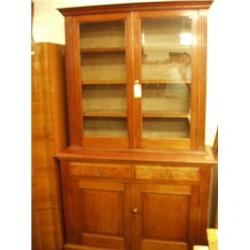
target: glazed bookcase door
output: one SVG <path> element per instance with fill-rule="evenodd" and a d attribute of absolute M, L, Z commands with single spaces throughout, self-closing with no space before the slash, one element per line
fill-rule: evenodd
<path fill-rule="evenodd" d="M 137 124 L 138 130 L 142 131 L 137 137 L 137 146 L 144 148 L 183 149 L 189 149 L 191 146 L 191 135 L 193 118 L 192 101 L 194 97 L 192 91 L 192 87 L 195 83 L 195 76 L 193 63 L 194 59 L 194 49 L 196 42 L 194 32 L 195 27 L 194 12 L 184 12 L 172 11 L 170 12 L 145 12 L 138 14 L 136 19 L 138 48 L 136 57 L 138 66 L 136 76 L 142 90 L 142 96 L 137 103 L 137 110 L 142 114 L 138 117 Z"/>
<path fill-rule="evenodd" d="M 100 15 L 98 16 L 91 16 L 80 19 L 79 26 L 80 81 L 81 87 L 81 105 L 82 115 L 83 137 L 83 145 L 86 147 L 128 147 L 129 123 L 130 118 L 128 114 L 129 99 L 128 95 L 129 87 L 128 83 L 129 79 L 127 67 L 127 59 L 128 55 L 127 44 L 127 40 L 128 36 L 127 31 L 128 20 L 126 15 Z"/>

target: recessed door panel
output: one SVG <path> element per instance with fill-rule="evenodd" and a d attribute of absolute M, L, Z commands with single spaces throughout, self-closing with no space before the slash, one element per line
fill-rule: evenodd
<path fill-rule="evenodd" d="M 149 250 L 147 249 L 172 250 L 187 250 L 195 240 L 196 234 L 197 221 L 194 218 L 198 218 L 199 186 L 195 185 L 183 184 L 143 184 L 137 183 L 135 186 L 135 203 L 134 205 L 138 211 L 134 216 L 134 225 L 137 230 L 135 232 L 135 241 L 136 249 Z"/>
<path fill-rule="evenodd" d="M 122 212 L 122 193 L 113 191 L 89 190 L 82 190 L 81 193 L 80 198 L 82 210 L 81 211 L 84 232 L 88 233 L 103 234 L 114 235 L 118 236 L 122 235 L 122 223 L 123 219 Z"/>
<path fill-rule="evenodd" d="M 189 202 L 189 197 L 186 195 L 157 194 L 151 194 L 143 194 L 142 198 L 143 204 L 142 212 L 143 214 L 143 238 L 157 239 L 161 239 L 175 241 L 187 241 L 188 212 Z"/>

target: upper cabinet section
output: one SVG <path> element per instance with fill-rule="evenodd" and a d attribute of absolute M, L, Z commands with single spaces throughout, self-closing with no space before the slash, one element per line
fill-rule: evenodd
<path fill-rule="evenodd" d="M 205 112 L 205 92 L 206 52 L 206 10 L 211 2 L 206 1 L 194 2 L 178 2 L 137 4 L 128 4 L 104 6 L 72 8 L 59 10 L 65 15 L 66 39 L 66 65 L 70 146 L 74 147 L 95 148 L 118 148 L 169 150 L 204 150 Z"/>

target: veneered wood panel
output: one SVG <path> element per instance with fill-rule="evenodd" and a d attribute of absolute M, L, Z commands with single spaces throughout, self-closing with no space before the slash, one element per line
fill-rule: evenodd
<path fill-rule="evenodd" d="M 209 168 L 217 164 L 210 147 L 206 147 L 206 151 L 194 151 L 178 150 L 164 151 L 142 150 L 116 150 L 118 151 L 103 149 L 98 150 L 94 149 L 87 149 L 75 150 L 71 148 L 66 149 L 56 155 L 57 159 L 63 160 L 82 161 L 96 160 L 101 161 L 118 161 L 133 162 L 137 164 L 143 162 L 148 164 L 152 164 L 156 163 L 157 165 L 161 164 L 180 165 L 185 167 L 190 166 L 201 166 Z"/>
<path fill-rule="evenodd" d="M 60 199 L 58 195 L 58 184 L 56 181 L 59 177 L 56 169 L 50 168 L 49 169 L 43 168 L 34 168 L 32 172 L 32 208 L 35 209 L 41 209 L 58 208 L 60 205 Z"/>
<path fill-rule="evenodd" d="M 91 178 L 80 175 L 81 171 L 81 167 L 86 167 L 94 166 L 102 167 L 100 166 L 108 167 L 109 172 L 113 177 L 112 170 L 112 166 L 115 173 L 119 164 L 104 163 L 103 165 L 100 163 L 83 163 L 69 162 L 62 162 L 61 165 L 63 185 L 65 225 L 66 225 L 66 242 L 71 244 L 82 245 L 86 247 L 91 246 L 94 248 L 103 247 L 114 249 L 114 245 L 119 249 L 129 249 L 130 245 L 130 234 L 131 226 L 130 209 L 131 189 L 130 184 L 126 184 L 121 181 L 106 180 L 98 176 L 94 178 Z M 73 176 L 70 172 L 73 164 L 76 164 L 76 169 L 73 169 Z M 121 164 L 124 169 L 129 166 Z"/>
<path fill-rule="evenodd" d="M 48 249 L 53 250 L 57 250 L 61 249 L 62 245 L 61 220 L 60 213 L 61 213 L 60 209 L 54 209 L 48 208 L 50 209 L 34 210 L 32 212 L 32 249 L 35 250 L 43 250 Z"/>
<path fill-rule="evenodd" d="M 81 217 L 83 225 L 82 226 L 84 233 L 91 233 L 98 234 L 113 235 L 118 236 L 122 235 L 123 228 L 122 225 L 123 218 L 122 217 L 122 200 L 121 193 L 114 190 L 115 191 L 107 190 L 109 191 L 94 190 L 90 190 L 82 190 L 79 198 L 81 202 Z"/>
<path fill-rule="evenodd" d="M 210 200 L 211 188 L 211 173 L 212 169 L 211 168 L 205 169 L 207 168 L 202 168 L 201 171 L 201 182 L 200 191 L 201 195 L 199 211 L 199 224 L 197 227 L 198 233 L 196 238 L 196 242 L 201 245 L 207 244 L 207 239 L 206 230 L 208 227 L 208 221 L 210 214 L 210 206 L 211 198 Z"/>
<path fill-rule="evenodd" d="M 196 182 L 200 180 L 200 177 L 199 168 L 179 167 L 174 167 L 151 165 L 136 165 L 135 168 L 135 177 L 136 179 L 155 180 L 170 180 L 189 181 Z"/>
<path fill-rule="evenodd" d="M 68 243 L 76 244 L 80 244 L 81 242 L 81 230 L 80 217 L 79 200 L 79 196 L 76 183 L 72 180 L 69 178 L 68 167 L 68 162 L 62 162 L 61 161 L 60 166 L 62 185 L 63 205 L 64 211 L 64 215 L 65 237 L 65 241 Z"/>
<path fill-rule="evenodd" d="M 134 213 L 134 245 L 135 249 L 158 249 L 160 250 L 165 248 L 170 250 L 175 249 L 190 249 L 198 233 L 197 228 L 200 208 L 199 203 L 200 193 L 199 189 L 200 187 L 198 183 L 194 185 L 172 184 L 156 184 L 136 183 L 134 186 L 134 207 L 136 207 L 139 212 Z"/>
<path fill-rule="evenodd" d="M 84 233 L 82 236 L 82 244 L 85 245 L 90 245 L 94 247 L 100 247 L 112 249 L 123 249 L 125 248 L 124 243 L 124 241 L 122 237 L 109 236 L 105 235 L 106 236 L 96 234 L 92 234 Z"/>
<path fill-rule="evenodd" d="M 127 179 L 131 179 L 132 177 L 132 172 L 131 167 L 126 164 L 115 164 L 89 163 L 85 163 L 73 162 L 71 163 L 70 164 L 70 168 L 69 173 L 71 176 L 80 177 L 95 177 L 110 178 Z"/>
<path fill-rule="evenodd" d="M 171 242 L 156 240 L 143 240 L 142 243 L 141 250 L 176 250 L 186 250 L 188 249 L 188 245 L 186 243 L 180 242 Z"/>
<path fill-rule="evenodd" d="M 86 14 L 91 14 L 112 13 L 127 12 L 132 10 L 136 12 L 136 11 L 159 10 L 179 10 L 202 9 L 208 9 L 212 2 L 213 1 L 190 1 L 176 0 L 178 1 L 169 2 L 147 3 L 118 4 L 119 5 L 102 5 L 97 7 L 99 8 L 93 7 L 84 7 L 66 8 L 60 9 L 60 12 L 65 16 L 76 16 Z"/>
<path fill-rule="evenodd" d="M 83 139 L 83 143 L 84 147 L 89 148 L 108 148 L 112 149 L 119 148 L 127 148 L 129 143 L 127 138 L 117 138 L 107 137 L 103 138 L 99 137 L 87 137 L 89 138 L 84 137 Z"/>
<path fill-rule="evenodd" d="M 82 147 L 83 126 L 82 121 L 81 98 L 81 91 L 80 68 L 80 62 L 79 31 L 79 27 L 77 22 L 72 17 L 68 17 L 65 19 L 66 43 L 66 52 L 65 56 L 66 68 L 67 93 L 67 101 L 68 105 L 67 107 L 68 117 L 69 133 L 69 137 L 70 145 L 74 147 Z"/>
<path fill-rule="evenodd" d="M 107 248 L 91 247 L 79 245 L 73 244 L 65 244 L 64 246 L 64 250 L 107 250 Z"/>
<path fill-rule="evenodd" d="M 158 150 L 162 150 L 162 149 L 171 151 L 172 150 L 186 150 L 190 149 L 191 141 L 191 140 L 187 138 L 177 139 L 165 139 L 167 140 L 161 139 L 147 139 L 145 138 L 141 140 L 141 147 L 145 149 L 151 149 Z"/>
<path fill-rule="evenodd" d="M 55 250 L 61 249 L 63 244 L 62 233 L 60 195 L 59 186 L 58 165 L 54 158 L 54 154 L 66 146 L 67 139 L 65 113 L 64 84 L 64 62 L 63 64 L 64 51 L 63 46 L 46 43 L 33 43 L 32 46 L 33 53 L 32 58 L 32 221 L 33 225 L 32 232 L 32 249 L 37 250 L 42 250 L 46 249 Z"/>
<path fill-rule="evenodd" d="M 143 205 L 142 209 L 143 217 L 143 233 L 142 238 L 153 239 L 162 239 L 172 241 L 186 241 L 187 239 L 188 217 L 189 197 L 185 195 L 161 194 L 147 193 L 143 193 L 142 198 Z"/>
<path fill-rule="evenodd" d="M 206 28 L 207 24 L 206 11 L 197 11 L 197 18 L 193 20 L 193 34 L 197 41 L 193 46 L 193 57 L 192 72 L 195 72 L 192 77 L 192 83 L 191 87 L 192 97 L 191 105 L 192 115 L 191 138 L 191 149 L 196 150 L 204 150 L 205 132 L 205 118 L 206 112 L 205 108 L 206 102 L 206 71 L 207 49 L 206 45 L 207 37 L 207 30 Z"/>

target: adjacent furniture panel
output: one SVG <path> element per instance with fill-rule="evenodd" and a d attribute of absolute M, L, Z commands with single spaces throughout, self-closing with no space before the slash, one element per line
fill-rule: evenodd
<path fill-rule="evenodd" d="M 67 143 L 67 138 L 64 95 L 64 71 L 63 54 L 64 48 L 60 45 L 45 43 L 32 43 L 32 49 L 33 53 L 32 58 L 32 250 L 58 250 L 62 249 L 63 241 L 63 234 L 60 193 L 59 186 L 59 181 L 58 164 L 54 158 L 54 154 L 65 147 Z"/>

